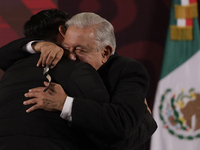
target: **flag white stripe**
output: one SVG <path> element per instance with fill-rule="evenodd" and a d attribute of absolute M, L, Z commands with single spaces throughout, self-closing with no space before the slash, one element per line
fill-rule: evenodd
<path fill-rule="evenodd" d="M 177 19 L 177 26 L 181 27 L 185 27 L 186 25 L 186 19 Z"/>
<path fill-rule="evenodd" d="M 181 0 L 181 5 L 185 6 L 183 5 L 189 5 L 189 3 L 190 5 L 189 0 Z"/>

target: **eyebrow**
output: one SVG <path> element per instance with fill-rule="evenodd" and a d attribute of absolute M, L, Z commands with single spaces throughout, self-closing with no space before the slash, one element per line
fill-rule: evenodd
<path fill-rule="evenodd" d="M 63 44 L 68 46 L 70 46 L 66 43 Z"/>
<path fill-rule="evenodd" d="M 76 48 L 78 47 L 79 49 L 79 47 L 83 49 L 86 49 L 86 47 L 82 45 L 77 45 Z"/>
<path fill-rule="evenodd" d="M 92 49 L 89 49 L 85 46 L 83 45 L 78 45 L 74 47 L 76 48 L 87 49 L 90 51 Z M 70 47 L 67 43 L 64 42 L 64 45 Z M 67 49 L 65 47 L 62 48 Z"/>

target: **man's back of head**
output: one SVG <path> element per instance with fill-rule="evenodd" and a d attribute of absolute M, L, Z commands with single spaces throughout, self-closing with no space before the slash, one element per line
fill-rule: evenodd
<path fill-rule="evenodd" d="M 59 30 L 58 29 L 60 25 L 63 25 L 63 27 L 65 23 L 68 19 L 68 15 L 66 12 L 56 9 L 47 9 L 49 10 L 44 10 L 39 12 L 31 17 L 24 25 L 23 32 L 26 37 L 30 37 L 41 38 L 41 39 L 50 41 L 55 42 L 57 41 L 57 36 L 59 32 Z"/>

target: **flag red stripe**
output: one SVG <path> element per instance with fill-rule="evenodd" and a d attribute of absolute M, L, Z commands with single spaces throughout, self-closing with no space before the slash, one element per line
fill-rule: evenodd
<path fill-rule="evenodd" d="M 189 0 L 189 2 L 190 4 L 197 3 L 197 0 Z"/>
<path fill-rule="evenodd" d="M 193 26 L 193 19 L 186 19 L 186 26 Z"/>

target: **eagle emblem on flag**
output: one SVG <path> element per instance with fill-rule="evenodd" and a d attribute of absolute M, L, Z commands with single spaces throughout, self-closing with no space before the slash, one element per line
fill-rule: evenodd
<path fill-rule="evenodd" d="M 195 89 L 191 88 L 186 94 L 182 88 L 180 92 L 180 93 L 177 94 L 173 93 L 172 89 L 168 88 L 161 97 L 161 103 L 159 106 L 159 112 L 160 118 L 163 123 L 163 127 L 167 129 L 171 135 L 177 136 L 178 138 L 192 140 L 196 138 L 200 138 L 200 95 L 199 93 L 195 93 Z"/>

